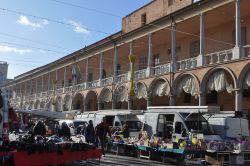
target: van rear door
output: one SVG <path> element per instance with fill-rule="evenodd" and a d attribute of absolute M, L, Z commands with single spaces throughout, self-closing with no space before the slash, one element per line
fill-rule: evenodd
<path fill-rule="evenodd" d="M 234 137 L 232 138 L 244 136 L 249 136 L 248 120 L 243 118 L 227 118 L 226 121 L 226 125 L 227 137 Z"/>

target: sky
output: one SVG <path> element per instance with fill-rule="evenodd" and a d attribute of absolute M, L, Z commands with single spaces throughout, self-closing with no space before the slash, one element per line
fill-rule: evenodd
<path fill-rule="evenodd" d="M 8 73 L 8 78 L 12 78 L 26 72 L 49 63 L 80 49 L 121 30 L 122 17 L 123 17 L 151 1 L 149 0 L 68 0 L 0 0 L 0 18 L 1 22 L 0 31 L 0 61 L 5 61 L 9 64 Z"/>

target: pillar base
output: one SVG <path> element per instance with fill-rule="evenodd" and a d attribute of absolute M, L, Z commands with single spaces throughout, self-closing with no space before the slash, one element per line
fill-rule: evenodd
<path fill-rule="evenodd" d="M 233 60 L 238 59 L 239 59 L 245 56 L 244 51 L 245 50 L 241 47 L 237 46 L 235 46 L 232 51 L 232 58 Z"/>
<path fill-rule="evenodd" d="M 202 66 L 206 63 L 205 62 L 204 55 L 200 54 L 199 54 L 197 58 L 197 67 Z"/>
<path fill-rule="evenodd" d="M 147 67 L 146 72 L 146 77 L 149 77 L 151 74 L 151 68 L 149 67 Z"/>

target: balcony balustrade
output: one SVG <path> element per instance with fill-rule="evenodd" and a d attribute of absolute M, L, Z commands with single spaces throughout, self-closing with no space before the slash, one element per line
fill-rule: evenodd
<path fill-rule="evenodd" d="M 109 78 L 102 79 L 101 82 L 101 86 L 105 86 L 110 85 L 113 83 L 113 77 L 109 77 Z"/>
<path fill-rule="evenodd" d="M 73 86 L 68 86 L 70 87 L 65 87 L 64 89 L 64 93 L 68 93 L 72 92 L 73 88 Z"/>
<path fill-rule="evenodd" d="M 59 95 L 63 94 L 64 90 L 64 88 L 60 88 L 56 90 L 56 94 Z"/>
<path fill-rule="evenodd" d="M 168 63 L 169 64 L 159 65 L 151 68 L 151 74 L 155 76 L 160 75 L 166 74 L 170 72 L 170 64 Z"/>
<path fill-rule="evenodd" d="M 177 62 L 177 70 L 184 70 L 191 69 L 197 67 L 197 57 L 193 57 L 195 58 L 191 58 L 183 60 Z"/>
<path fill-rule="evenodd" d="M 147 69 L 143 69 L 141 70 L 135 71 L 134 76 L 135 80 L 139 80 L 143 79 L 147 77 L 146 73 Z"/>
<path fill-rule="evenodd" d="M 84 90 L 90 88 L 95 88 L 97 87 L 111 85 L 114 81 L 116 84 L 123 83 L 129 81 L 129 72 L 124 74 L 118 75 L 114 80 L 114 77 L 109 77 L 104 79 L 92 81 L 92 82 L 83 83 L 75 85 L 71 85 L 66 87 L 58 87 L 56 90 L 56 95 L 59 95 L 72 92 Z M 233 52 L 232 49 L 228 49 L 230 50 L 226 50 L 208 54 L 205 55 L 205 65 L 223 63 L 232 60 L 233 56 Z M 179 71 L 191 69 L 197 67 L 197 57 L 193 57 L 195 58 L 184 59 L 186 60 L 177 61 L 176 66 L 176 70 L 180 70 Z M 159 65 L 151 68 L 150 71 L 151 76 L 157 76 L 166 74 L 170 72 L 170 63 L 166 63 L 168 64 Z M 32 99 L 45 97 L 48 96 L 53 95 L 54 91 L 50 90 L 51 91 L 41 92 L 39 93 L 26 96 L 23 97 L 23 100 L 28 100 Z M 147 77 L 147 69 L 143 69 L 141 70 L 135 71 L 134 76 L 134 78 L 136 81 L 144 79 Z M 250 46 L 244 46 L 243 49 L 244 57 L 250 57 Z M 21 97 L 12 100 L 16 102 L 21 101 Z"/>
<path fill-rule="evenodd" d="M 100 86 L 100 81 L 98 80 L 94 80 L 96 81 L 88 82 L 88 88 L 95 88 L 99 86 Z"/>
<path fill-rule="evenodd" d="M 229 50 L 225 50 L 213 53 L 207 54 L 205 56 L 205 63 L 206 65 L 211 64 L 221 63 L 226 62 L 232 60 L 233 55 L 232 53 L 232 49 L 227 49 Z"/>
<path fill-rule="evenodd" d="M 124 73 L 126 74 L 118 75 L 116 78 L 116 83 L 121 83 L 129 81 L 128 80 L 128 73 Z"/>
<path fill-rule="evenodd" d="M 243 50 L 245 57 L 250 57 L 250 45 L 245 45 L 247 46 L 243 46 Z"/>

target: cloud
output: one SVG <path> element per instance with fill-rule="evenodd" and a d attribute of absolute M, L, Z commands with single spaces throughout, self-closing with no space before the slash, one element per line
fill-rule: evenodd
<path fill-rule="evenodd" d="M 32 50 L 30 49 L 21 49 L 13 47 L 5 46 L 7 45 L 0 45 L 0 53 L 14 53 L 23 54 L 32 52 Z"/>
<path fill-rule="evenodd" d="M 33 29 L 45 27 L 43 26 L 48 25 L 49 22 L 46 20 L 45 19 L 35 23 L 36 22 L 31 22 L 28 18 L 28 17 L 21 15 L 17 21 L 17 23 L 21 24 L 19 25 L 29 26 L 33 28 Z"/>
<path fill-rule="evenodd" d="M 85 35 L 90 35 L 90 31 L 79 23 L 74 21 L 69 21 L 69 22 L 73 27 L 74 25 L 74 31 L 77 33 L 81 33 Z"/>

